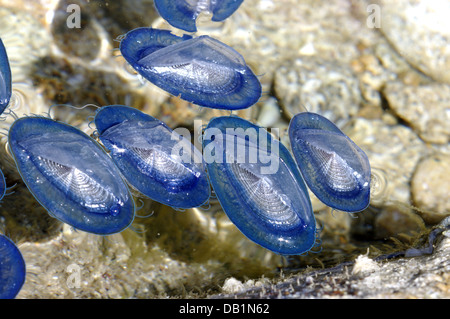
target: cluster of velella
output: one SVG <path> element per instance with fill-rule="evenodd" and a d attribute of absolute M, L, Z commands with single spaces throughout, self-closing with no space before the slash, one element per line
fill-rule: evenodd
<path fill-rule="evenodd" d="M 17 119 L 10 128 L 8 138 L 9 148 L 24 182 L 32 194 L 51 215 L 77 229 L 97 234 L 106 235 L 122 231 L 132 223 L 135 213 L 135 206 L 130 187 L 151 199 L 172 207 L 183 208 L 197 207 L 208 201 L 212 187 L 225 213 L 243 234 L 261 246 L 282 255 L 296 255 L 309 251 L 317 241 L 316 224 L 306 184 L 319 199 L 332 208 L 350 212 L 360 211 L 368 207 L 370 191 L 370 165 L 365 153 L 331 122 L 319 115 L 307 112 L 296 115 L 290 122 L 289 133 L 293 157 L 287 148 L 263 129 L 248 121 L 232 115 L 212 119 L 206 128 L 203 138 L 203 154 L 188 140 L 170 129 L 165 123 L 132 107 L 113 105 L 100 108 L 95 115 L 96 136 L 109 153 L 91 137 L 71 126 L 46 117 L 26 117 Z M 146 79 L 175 96 L 201 106 L 231 110 L 247 108 L 256 103 L 261 95 L 261 85 L 241 55 L 229 46 L 208 36 L 176 36 L 168 31 L 148 28 L 138 28 L 127 33 L 120 43 L 120 51 L 129 64 Z M 224 20 L 238 8 L 243 0 L 217 1 L 156 1 L 155 5 L 158 11 L 171 25 L 189 31 L 196 31 L 195 22 L 200 12 L 210 12 L 214 21 Z M 15 297 L 25 280 L 25 265 L 19 250 L 8 238 L 0 236 L 0 298 Z M 5 110 L 11 96 L 11 74 L 5 49 L 0 41 L 0 109 Z M 6 187 L 2 174 L 0 193 L 4 195 Z"/>

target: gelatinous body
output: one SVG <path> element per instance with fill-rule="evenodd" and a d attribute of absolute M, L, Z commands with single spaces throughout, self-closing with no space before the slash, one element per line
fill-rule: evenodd
<path fill-rule="evenodd" d="M 130 192 L 118 169 L 112 160 L 95 141 L 79 130 L 69 125 L 46 118 L 36 117 L 27 117 L 16 120 L 11 127 L 9 133 L 9 146 L 23 180 L 33 195 L 47 210 L 51 215 L 77 229 L 98 234 L 110 234 L 119 232 L 128 227 L 134 219 L 134 203 Z"/>
<path fill-rule="evenodd" d="M 257 102 L 261 95 L 261 85 L 258 79 L 246 64 L 242 56 L 232 48 L 208 36 L 203 36 L 192 38 L 188 36 L 178 37 L 171 34 L 166 31 L 146 28 L 139 28 L 129 32 L 121 42 L 120 49 L 124 57 L 138 73 L 154 84 L 166 91 L 187 101 L 203 106 L 214 108 L 233 110 L 247 108 Z"/>
<path fill-rule="evenodd" d="M 12 241 L 7 237 L 1 234 L 0 235 L 0 299 L 14 299 L 21 289 L 25 281 L 26 271 L 25 262 L 20 251 Z"/>
<path fill-rule="evenodd" d="M 4 175 L 2 171 L 0 169 L 0 201 L 3 198 L 6 192 L 6 183 Z"/>
<path fill-rule="evenodd" d="M 95 121 L 101 142 L 110 150 L 110 154 L 129 184 L 148 197 L 159 202 L 173 207 L 184 208 L 196 207 L 209 200 L 210 188 L 201 153 L 194 146 L 190 141 L 173 131 L 161 121 L 134 108 L 125 106 L 114 105 L 101 108 L 96 114 Z"/>
<path fill-rule="evenodd" d="M 12 92 L 11 77 L 11 71 L 8 58 L 5 47 L 4 47 L 3 43 L 0 38 L 0 114 L 2 114 L 5 109 L 8 105 L 11 97 Z"/>
<path fill-rule="evenodd" d="M 258 244 L 274 252 L 285 255 L 301 254 L 311 249 L 315 242 L 316 236 L 316 229 L 315 220 L 306 186 L 296 165 L 288 150 L 263 129 L 247 121 L 237 117 L 220 117 L 211 120 L 205 131 L 203 149 L 212 186 L 226 214 L 242 233 Z"/>
<path fill-rule="evenodd" d="M 365 153 L 338 128 L 329 120 L 318 114 L 306 112 L 298 114 L 292 118 L 289 128 L 289 133 L 292 151 L 304 178 L 311 191 L 324 203 L 333 208 L 349 212 L 357 212 L 365 209 L 369 205 L 370 191 L 370 180 L 371 174 L 369 161 Z"/>
<path fill-rule="evenodd" d="M 158 12 L 168 23 L 175 27 L 186 31 L 193 32 L 197 32 L 196 23 L 196 19 L 201 12 L 212 13 L 212 21 L 223 21 L 236 11 L 243 1 L 244 0 L 155 0 L 155 5 Z"/>
<path fill-rule="evenodd" d="M 162 48 L 187 40 L 192 39 L 192 36 L 187 35 L 183 35 L 183 37 L 179 37 L 173 34 L 169 30 L 164 30 L 142 27 L 133 30 L 127 33 L 125 38 L 121 40 L 120 50 L 125 59 L 132 65 L 137 65 L 140 59 Z"/>

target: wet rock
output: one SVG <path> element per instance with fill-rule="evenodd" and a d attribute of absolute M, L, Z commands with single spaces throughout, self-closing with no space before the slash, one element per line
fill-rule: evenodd
<path fill-rule="evenodd" d="M 113 40 L 131 30 L 138 27 L 151 24 L 158 16 L 154 7 L 153 1 L 149 0 L 140 1 L 136 0 L 127 1 L 119 0 L 106 4 L 102 1 L 70 0 L 60 0 L 54 10 L 54 14 L 51 24 L 51 30 L 54 38 L 54 42 L 63 53 L 68 56 L 73 56 L 87 60 L 101 59 L 101 55 L 107 54 L 111 51 Z"/>
<path fill-rule="evenodd" d="M 412 130 L 402 125 L 392 125 L 380 120 L 370 120 L 359 118 L 353 121 L 344 127 L 344 131 L 367 155 L 371 165 L 372 173 L 380 173 L 387 181 L 381 186 L 385 189 L 378 191 L 380 198 L 375 198 L 371 195 L 371 204 L 380 207 L 386 207 L 394 203 L 410 203 L 410 180 L 417 163 L 422 155 L 427 152 L 425 145 Z"/>
<path fill-rule="evenodd" d="M 385 85 L 383 92 L 389 104 L 390 108 L 416 132 L 421 138 L 430 143 L 445 144 L 450 142 L 450 85 L 434 83 L 427 85 L 413 86 L 398 82 L 390 82 Z"/>
<path fill-rule="evenodd" d="M 375 228 L 375 237 L 379 239 L 387 239 L 391 237 L 396 237 L 399 239 L 408 238 L 417 234 L 426 228 L 421 217 L 414 213 L 408 205 L 401 205 L 397 204 L 385 208 L 380 213 L 376 215 L 374 224 Z"/>
<path fill-rule="evenodd" d="M 87 4 L 100 23 L 107 31 L 111 39 L 114 39 L 123 34 L 136 28 L 151 25 L 159 16 L 156 11 L 153 0 L 119 0 L 107 2 L 101 1 L 95 1 L 89 0 Z"/>
<path fill-rule="evenodd" d="M 245 240 L 241 237 L 241 245 L 224 243 L 222 239 L 228 235 L 221 231 L 221 236 L 206 232 L 200 220 L 195 220 L 197 216 L 191 212 L 181 213 L 176 211 L 170 216 L 161 216 L 159 222 L 149 219 L 154 231 L 144 236 L 129 229 L 121 233 L 106 237 L 72 230 L 66 224 L 58 236 L 43 242 L 26 242 L 18 246 L 27 262 L 27 280 L 17 298 L 151 298 L 167 296 L 183 296 L 190 293 L 204 294 L 209 289 L 215 290 L 223 283 L 227 276 L 234 276 L 238 280 L 245 280 L 244 274 L 259 269 L 259 278 L 263 273 L 268 274 L 270 268 L 262 269 L 260 265 L 264 258 L 266 251 L 259 247 L 253 248 L 260 254 L 244 256 L 238 252 L 247 253 Z M 165 222 L 168 227 L 174 219 L 178 219 L 178 224 L 169 227 L 173 229 L 179 229 L 178 233 L 168 232 L 157 224 Z M 192 222 L 184 224 L 196 228 L 196 232 L 181 225 L 180 220 L 187 219 Z M 135 225 L 141 232 L 143 227 Z M 234 270 L 226 270 L 230 265 Z"/>
<path fill-rule="evenodd" d="M 386 0 L 379 0 L 375 2 L 381 5 L 381 31 L 396 49 L 408 62 L 437 81 L 441 82 L 450 83 L 450 45 L 450 24 L 448 18 L 450 14 L 450 2 L 446 0 L 400 0 L 396 1 Z"/>
<path fill-rule="evenodd" d="M 67 55 L 72 55 L 89 60 L 94 60 L 97 56 L 101 48 L 101 39 L 100 35 L 103 30 L 100 27 L 92 17 L 89 12 L 84 6 L 84 1 L 77 0 L 75 1 L 70 1 L 64 0 L 59 2 L 54 15 L 51 28 L 55 44 Z M 80 16 L 75 18 L 70 16 L 70 6 L 73 3 L 79 10 Z M 69 9 L 69 13 L 66 11 Z"/>
<path fill-rule="evenodd" d="M 382 102 L 379 92 L 386 81 L 391 77 L 395 76 L 395 74 L 389 73 L 385 70 L 378 58 L 372 53 L 362 55 L 352 62 L 352 67 L 358 76 L 360 90 L 365 103 L 372 106 L 381 106 Z"/>
<path fill-rule="evenodd" d="M 406 84 L 417 85 L 423 82 L 429 82 L 429 78 L 412 68 L 389 44 L 384 38 L 380 37 L 376 43 L 371 47 L 363 49 L 360 56 L 351 62 L 352 68 L 358 77 L 360 90 L 363 98 L 363 103 L 372 106 L 376 106 L 380 109 L 383 105 L 383 97 L 380 93 L 387 83 L 401 79 Z"/>
<path fill-rule="evenodd" d="M 350 82 L 354 81 L 352 73 L 351 61 L 358 58 L 361 53 L 361 46 L 369 47 L 384 38 L 375 30 L 366 27 L 367 12 L 363 3 L 347 0 L 339 0 L 327 1 L 326 5 L 313 0 L 299 1 L 286 0 L 270 1 L 246 0 L 235 14 L 224 22 L 222 29 L 206 29 L 211 36 L 215 36 L 241 53 L 256 74 L 260 74 L 264 92 L 271 92 L 274 78 L 281 72 L 287 77 L 290 68 L 297 67 L 290 64 L 298 59 L 304 63 L 307 72 L 316 67 L 323 67 L 309 77 L 305 75 L 305 80 L 325 81 L 323 87 L 327 86 L 339 95 L 353 94 L 353 92 L 348 93 L 341 81 Z M 317 97 L 309 95 L 314 108 L 318 102 L 323 103 L 331 102 L 325 98 L 332 94 L 324 91 L 318 91 Z M 353 113 L 354 105 L 339 105 L 339 113 L 342 108 L 349 107 Z M 303 84 L 299 79 L 299 83 L 288 83 L 290 88 Z M 293 104 L 294 112 L 302 106 Z M 329 77 L 324 73 L 324 69 L 330 71 Z M 276 95 L 281 98 L 285 89 Z M 348 79 L 341 80 L 347 76 L 352 76 Z M 285 70 L 280 70 L 281 64 Z M 201 25 L 198 30 L 203 30 Z M 329 83 L 334 82 L 334 86 Z M 324 66 L 319 65 L 323 62 Z"/>
<path fill-rule="evenodd" d="M 450 204 L 449 200 L 450 188 L 450 155 L 437 154 L 425 158 L 418 164 L 413 176 L 411 186 L 412 197 L 414 205 L 419 208 L 419 212 L 426 222 L 433 224 L 440 222 L 445 217 L 450 215 Z"/>
<path fill-rule="evenodd" d="M 255 299 L 271 298 L 294 299 L 303 298 L 339 299 L 346 298 L 356 299 L 379 298 L 383 299 L 390 298 L 441 298 L 445 299 L 450 297 L 450 238 L 444 238 L 438 245 L 432 255 L 423 255 L 413 258 L 399 258 L 383 262 L 378 262 L 365 255 L 357 257 L 356 262 L 344 263 L 332 268 L 308 271 L 285 278 L 279 278 L 276 283 L 251 287 L 233 294 L 224 291 L 220 294 L 209 296 L 213 298 L 236 298 Z"/>
<path fill-rule="evenodd" d="M 7 8 L 0 5 L 0 34 L 9 58 L 12 76 L 12 92 L 11 101 L 6 112 L 2 114 L 4 117 L 0 124 L 0 130 L 7 132 L 10 126 L 14 120 L 14 116 L 5 116 L 9 110 L 13 110 L 19 116 L 32 113 L 41 114 L 49 109 L 39 91 L 35 90 L 30 75 L 30 68 L 41 58 L 47 55 L 50 51 L 51 36 L 43 27 L 39 19 L 34 15 L 16 8 Z M 6 177 L 7 185 L 10 186 L 21 179 L 14 162 L 7 152 L 0 152 L 0 156 L 1 168 Z M 3 134 L 0 138 L 0 143 L 4 148 L 7 138 L 7 134 Z"/>
<path fill-rule="evenodd" d="M 289 60 L 285 62 L 280 66 L 275 75 L 274 86 L 275 93 L 279 100 L 285 112 L 290 117 L 298 113 L 306 110 L 312 112 L 318 113 L 340 126 L 347 122 L 349 118 L 357 113 L 361 99 L 361 95 L 358 85 L 358 81 L 350 68 L 334 62 L 328 61 L 316 56 L 298 58 L 294 60 Z"/>
<path fill-rule="evenodd" d="M 380 267 L 380 266 L 377 262 L 365 255 L 361 255 L 356 258 L 352 271 L 352 275 L 362 278 L 366 277 L 368 275 L 377 271 L 379 271 Z"/>
<path fill-rule="evenodd" d="M 28 82 L 29 78 L 29 66 L 42 57 L 48 54 L 50 50 L 51 36 L 40 22 L 34 15 L 16 8 L 11 8 L 7 9 L 0 6 L 0 34 L 7 51 L 11 69 L 13 82 Z"/>

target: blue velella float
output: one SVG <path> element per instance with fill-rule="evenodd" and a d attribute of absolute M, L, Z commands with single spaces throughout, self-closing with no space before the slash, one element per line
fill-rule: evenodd
<path fill-rule="evenodd" d="M 221 42 L 208 36 L 202 36 L 195 38 L 188 36 L 178 37 L 165 30 L 146 28 L 138 28 L 127 33 L 125 38 L 121 41 L 120 50 L 123 56 L 139 74 L 160 88 L 189 102 L 202 106 L 221 109 L 234 110 L 250 107 L 258 101 L 261 95 L 261 85 L 258 79 L 247 65 L 244 59 L 238 52 Z"/>
<path fill-rule="evenodd" d="M 205 12 L 212 13 L 212 21 L 222 21 L 226 19 L 236 11 L 244 0 L 213 0 L 209 1 L 201 0 L 155 0 L 155 6 L 158 12 L 161 16 L 164 19 L 171 25 L 177 28 L 190 32 L 197 32 L 196 23 L 196 19 L 201 12 Z"/>
<path fill-rule="evenodd" d="M 1 234 L 0 235 L 0 299 L 14 299 L 21 289 L 25 281 L 26 275 L 26 268 L 24 259 L 20 251 L 14 243 L 7 237 Z"/>
<path fill-rule="evenodd" d="M 143 58 L 158 50 L 177 43 L 192 39 L 193 37 L 189 35 L 184 35 L 180 37 L 173 34 L 168 30 L 155 29 L 146 27 L 142 27 L 129 31 L 121 41 L 120 48 L 121 53 L 124 57 L 131 65 L 135 65 Z"/>
<path fill-rule="evenodd" d="M 188 208 L 200 206 L 208 200 L 210 195 L 210 187 L 201 153 L 191 142 L 171 129 L 163 122 L 132 107 L 117 105 L 102 107 L 97 113 L 94 120 L 101 142 L 110 152 L 111 156 L 127 181 L 136 189 L 148 197 L 166 205 L 179 208 Z"/>
<path fill-rule="evenodd" d="M 0 200 L 5 196 L 6 190 L 6 181 L 3 173 L 0 169 Z"/>
<path fill-rule="evenodd" d="M 104 150 L 91 138 L 79 130 L 71 126 L 48 118 L 38 117 L 24 117 L 16 120 L 11 126 L 8 139 L 10 149 L 23 180 L 33 195 L 47 210 L 54 217 L 80 230 L 97 234 L 105 235 L 120 232 L 129 226 L 133 222 L 135 209 L 133 198 L 117 167 Z"/>
<path fill-rule="evenodd" d="M 203 150 L 210 181 L 223 209 L 229 218 L 245 236 L 260 245 L 274 252 L 284 255 L 292 255 L 305 253 L 314 246 L 316 238 L 316 228 L 315 219 L 306 186 L 300 173 L 289 151 L 278 141 L 274 139 L 263 129 L 239 117 L 232 116 L 213 118 L 205 130 L 203 142 Z"/>
<path fill-rule="evenodd" d="M 303 176 L 309 188 L 322 202 L 331 207 L 342 211 L 353 212 L 363 211 L 369 204 L 371 171 L 369 160 L 365 153 L 347 136 L 329 120 L 319 114 L 308 112 L 296 114 L 292 119 L 289 126 L 289 134 L 292 151 Z"/>
<path fill-rule="evenodd" d="M 1 39 L 0 40 L 0 114 L 2 114 L 5 109 L 8 105 L 10 101 L 12 92 L 11 75 L 11 71 L 8 58 L 5 47 Z"/>

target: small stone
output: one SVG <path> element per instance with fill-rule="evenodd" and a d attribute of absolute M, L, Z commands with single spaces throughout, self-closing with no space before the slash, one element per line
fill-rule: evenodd
<path fill-rule="evenodd" d="M 225 293 L 236 293 L 241 291 L 245 288 L 244 284 L 240 281 L 232 277 L 226 279 L 222 288 L 222 291 Z"/>
<path fill-rule="evenodd" d="M 388 82 L 383 92 L 391 108 L 396 114 L 410 125 L 410 126 L 421 138 L 430 143 L 441 144 L 446 144 L 450 142 L 450 85 L 434 83 L 428 85 L 414 86 L 409 86 L 399 82 Z"/>
<path fill-rule="evenodd" d="M 267 128 L 271 127 L 276 124 L 279 120 L 281 116 L 280 109 L 277 103 L 276 99 L 272 98 L 274 97 L 269 97 L 265 102 L 261 104 L 260 112 L 257 119 L 257 124 L 263 127 Z"/>
<path fill-rule="evenodd" d="M 350 122 L 343 130 L 367 155 L 370 162 L 372 173 L 380 172 L 385 176 L 386 182 L 384 186 L 386 189 L 376 192 L 381 194 L 381 198 L 375 198 L 371 193 L 371 205 L 378 207 L 385 207 L 397 203 L 410 203 L 410 180 L 419 159 L 426 151 L 425 145 L 411 129 L 403 125 L 394 124 L 390 125 L 381 120 L 370 120 L 359 118 Z"/>
<path fill-rule="evenodd" d="M 420 232 L 424 227 L 424 223 L 421 217 L 412 212 L 412 209 L 406 204 L 397 203 L 385 208 L 375 217 L 375 237 L 379 239 L 385 239 L 391 237 L 395 237 L 401 240 L 405 236 L 412 236 Z"/>
<path fill-rule="evenodd" d="M 61 0 L 54 12 L 51 28 L 54 41 L 60 50 L 64 52 L 64 54 L 88 60 L 93 60 L 98 57 L 101 47 L 100 27 L 96 24 L 90 11 L 85 8 L 82 4 L 82 1 L 66 0 Z M 66 9 L 72 3 L 83 8 L 80 10 L 81 16 L 78 21 L 79 25 L 72 21 L 73 18 L 69 18 Z"/>
<path fill-rule="evenodd" d="M 275 73 L 274 88 L 276 96 L 280 99 L 280 104 L 289 118 L 296 114 L 305 110 L 321 114 L 331 121 L 340 126 L 346 123 L 350 117 L 358 112 L 361 99 L 358 81 L 350 65 L 345 66 L 341 64 L 326 60 L 317 56 L 306 56 L 292 60 L 289 60 L 282 64 Z"/>
<path fill-rule="evenodd" d="M 412 189 L 412 197 L 414 205 L 418 207 L 420 213 L 426 222 L 432 224 L 438 223 L 447 216 L 450 216 L 450 203 L 449 199 L 450 189 L 450 155 L 435 155 L 426 158 L 418 164 L 413 176 L 411 185 Z"/>
<path fill-rule="evenodd" d="M 359 277 L 364 277 L 373 272 L 377 271 L 381 268 L 380 267 L 377 262 L 372 259 L 371 259 L 365 255 L 361 255 L 356 258 L 355 263 L 352 270 L 352 275 Z"/>
<path fill-rule="evenodd" d="M 399 53 L 402 56 L 412 65 L 437 81 L 445 83 L 450 83 L 450 45 L 450 23 L 448 18 L 450 15 L 450 2 L 447 0 L 376 0 L 381 8 L 381 31 Z"/>

